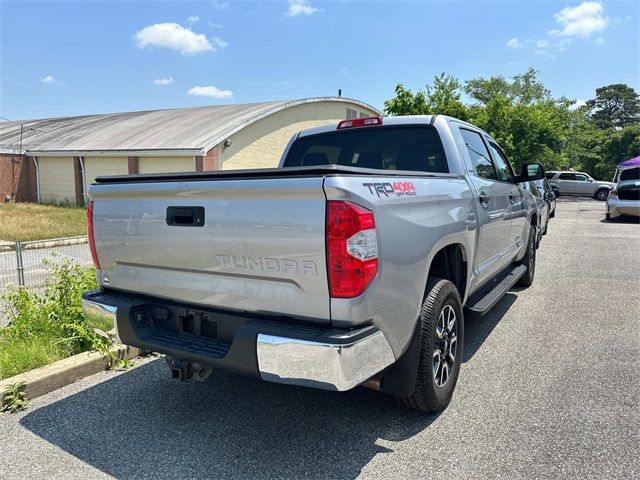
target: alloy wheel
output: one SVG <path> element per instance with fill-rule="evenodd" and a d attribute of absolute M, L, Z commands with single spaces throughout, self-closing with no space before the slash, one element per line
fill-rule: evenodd
<path fill-rule="evenodd" d="M 452 306 L 447 304 L 441 309 L 436 326 L 436 336 L 434 340 L 433 359 L 433 372 L 435 385 L 441 388 L 446 385 L 450 377 L 454 367 L 457 348 L 457 316 L 455 311 Z"/>

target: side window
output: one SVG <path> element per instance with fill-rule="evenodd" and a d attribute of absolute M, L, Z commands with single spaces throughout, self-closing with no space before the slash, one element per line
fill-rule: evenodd
<path fill-rule="evenodd" d="M 573 178 L 577 181 L 581 181 L 586 182 L 588 180 L 587 177 L 587 176 L 579 174 L 575 174 L 575 178 Z"/>
<path fill-rule="evenodd" d="M 560 180 L 575 180 L 575 174 L 571 173 L 561 173 L 559 177 Z"/>
<path fill-rule="evenodd" d="M 514 179 L 510 164 L 504 153 L 502 151 L 495 143 L 489 142 L 490 149 L 497 169 L 498 178 L 500 181 L 513 183 Z"/>
<path fill-rule="evenodd" d="M 471 162 L 476 174 L 480 177 L 492 180 L 497 180 L 496 170 L 490 158 L 490 156 L 485 144 L 480 134 L 476 132 L 462 128 L 459 128 L 471 159 Z"/>

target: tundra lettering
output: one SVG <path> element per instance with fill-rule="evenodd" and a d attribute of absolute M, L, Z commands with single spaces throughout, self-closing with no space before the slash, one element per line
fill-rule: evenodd
<path fill-rule="evenodd" d="M 303 275 L 317 275 L 317 265 L 312 261 L 306 260 L 280 259 L 273 257 L 253 257 L 242 255 L 214 254 L 224 269 L 228 269 L 240 271 L 253 271 L 271 273 L 287 273 Z"/>

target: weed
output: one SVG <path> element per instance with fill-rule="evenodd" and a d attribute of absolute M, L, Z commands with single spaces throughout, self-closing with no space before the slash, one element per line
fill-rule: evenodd
<path fill-rule="evenodd" d="M 9 411 L 7 412 L 15 413 L 26 408 L 27 404 L 25 393 L 26 382 L 23 381 L 8 385 L 2 393 L 2 407 L 0 411 L 4 412 Z"/>
<path fill-rule="evenodd" d="M 84 351 L 95 350 L 109 358 L 109 365 L 119 367 L 125 365 L 111 349 L 112 341 L 106 333 L 88 325 L 82 311 L 81 296 L 84 291 L 96 288 L 95 269 L 82 267 L 70 260 L 59 263 L 45 262 L 50 278 L 42 293 L 20 288 L 10 289 L 4 298 L 7 303 L 5 313 L 10 321 L 10 325 L 0 331 L 0 379 L 39 367 Z"/>

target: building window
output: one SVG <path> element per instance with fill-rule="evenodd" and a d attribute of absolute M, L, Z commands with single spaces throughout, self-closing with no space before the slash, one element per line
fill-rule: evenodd
<path fill-rule="evenodd" d="M 360 112 L 360 118 L 365 118 L 370 117 L 370 114 L 368 114 L 364 112 Z"/>
<path fill-rule="evenodd" d="M 346 119 L 349 120 L 358 118 L 358 112 L 355 110 L 348 108 L 346 110 Z"/>

